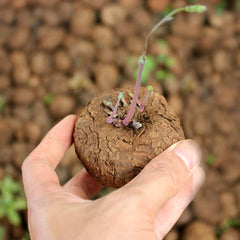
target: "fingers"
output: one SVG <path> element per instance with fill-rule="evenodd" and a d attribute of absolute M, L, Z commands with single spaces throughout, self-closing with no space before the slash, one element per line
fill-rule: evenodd
<path fill-rule="evenodd" d="M 69 192 L 84 199 L 92 199 L 102 188 L 102 186 L 91 177 L 88 172 L 84 169 L 83 170 L 79 172 L 71 179 L 64 185 L 64 189 L 68 192 Z"/>
<path fill-rule="evenodd" d="M 179 218 L 185 209 L 190 203 L 202 185 L 204 181 L 205 177 L 205 174 L 202 168 L 198 167 L 196 169 L 191 177 L 183 187 L 175 196 L 165 203 L 158 213 L 156 218 L 155 225 L 155 231 L 157 235 L 158 239 L 162 239 L 170 230 Z"/>
<path fill-rule="evenodd" d="M 72 136 L 75 120 L 76 122 L 76 115 L 69 115 L 61 121 L 54 127 L 50 130 L 41 142 L 24 161 L 22 166 L 22 170 L 24 186 L 27 197 L 32 197 L 36 193 L 45 193 L 51 189 L 56 189 L 56 187 L 60 187 L 58 178 L 54 170 L 57 165 L 66 151 L 72 143 Z"/>
<path fill-rule="evenodd" d="M 142 171 L 138 176 L 129 183 L 122 188 L 130 194 L 137 194 L 143 203 L 144 203 L 151 213 L 154 219 L 159 209 L 180 190 L 191 176 L 194 170 L 199 164 L 201 156 L 201 152 L 199 147 L 194 141 L 190 140 L 186 140 L 178 143 L 172 146 L 152 160 Z"/>

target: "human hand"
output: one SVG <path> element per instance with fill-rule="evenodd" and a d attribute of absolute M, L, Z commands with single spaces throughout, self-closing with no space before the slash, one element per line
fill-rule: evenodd
<path fill-rule="evenodd" d="M 96 240 L 116 240 L 121 239 L 142 240 L 162 239 L 172 227 L 190 202 L 204 181 L 204 172 L 199 166 L 201 156 L 199 147 L 193 140 L 186 140 L 175 144 L 152 160 L 131 182 L 102 198 L 95 200 L 89 200 L 99 192 L 102 186 L 98 183 L 83 169 L 63 186 L 60 186 L 58 178 L 54 170 L 65 152 L 72 143 L 72 133 L 76 119 L 76 115 L 70 115 L 57 124 L 45 137 L 42 141 L 24 161 L 22 168 L 24 187 L 28 203 L 28 221 L 31 240 Z"/>

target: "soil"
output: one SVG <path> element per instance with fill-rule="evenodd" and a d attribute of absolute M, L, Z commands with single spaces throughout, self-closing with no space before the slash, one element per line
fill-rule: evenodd
<path fill-rule="evenodd" d="M 76 152 L 82 163 L 91 175 L 104 186 L 113 187 L 121 187 L 135 177 L 144 167 L 148 162 L 174 143 L 184 139 L 184 135 L 179 120 L 174 112 L 169 107 L 164 97 L 156 92 L 150 95 L 144 111 L 136 110 L 133 119 L 143 125 L 138 129 L 133 129 L 131 122 L 128 126 L 120 128 L 106 122 L 108 115 L 105 111 L 109 110 L 103 103 L 104 100 L 112 102 L 114 106 L 120 92 L 124 93 L 124 98 L 129 104 L 131 99 L 128 93 L 133 93 L 135 89 L 118 89 L 116 90 L 107 91 L 99 96 L 94 98 L 86 107 L 81 110 L 76 123 L 74 133 L 74 140 Z M 120 105 L 117 112 L 119 118 L 123 120 L 126 115 L 129 108 Z M 142 101 L 149 91 L 147 88 L 141 88 L 139 92 L 139 100 Z"/>
<path fill-rule="evenodd" d="M 21 172 L 20 167 L 23 160 L 52 126 L 68 113 L 79 113 L 83 107 L 97 95 L 115 88 L 133 88 L 135 84 L 134 73 L 138 58 L 142 51 L 141 45 L 152 26 L 160 19 L 163 14 L 162 10 L 169 2 L 174 8 L 189 4 L 190 0 L 77 0 L 0 0 L 0 150 L 0 178 L 9 175 L 21 182 Z M 239 227 L 231 227 L 219 235 L 215 235 L 217 229 L 228 219 L 240 219 L 240 143 L 239 139 L 240 133 L 240 18 L 238 0 L 225 1 L 227 6 L 221 7 L 222 0 L 200 0 L 194 2 L 208 5 L 208 11 L 204 14 L 178 14 L 173 21 L 164 26 L 151 41 L 149 52 L 154 59 L 160 54 L 171 56 L 176 64 L 164 70 L 174 75 L 173 79 L 157 80 L 155 72 L 164 68 L 159 64 L 149 77 L 148 85 L 153 85 L 154 91 L 159 91 L 165 98 L 180 118 L 186 138 L 191 138 L 199 142 L 203 150 L 203 158 L 202 165 L 207 174 L 206 183 L 166 239 L 183 240 L 199 236 L 198 225 L 212 237 L 226 240 L 239 239 Z M 56 170 L 63 184 L 82 168 L 73 148 L 71 148 Z M 7 219 L 0 223 L 6 227 L 6 239 L 19 240 L 28 231 L 23 217 L 23 224 L 17 227 L 7 223 Z M 129 59 L 133 59 L 134 65 L 129 64 Z M 210 238 L 205 235 L 202 239 Z"/>

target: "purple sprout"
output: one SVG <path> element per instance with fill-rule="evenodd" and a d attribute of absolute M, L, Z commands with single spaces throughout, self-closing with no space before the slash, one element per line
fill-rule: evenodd
<path fill-rule="evenodd" d="M 112 108 L 112 112 L 111 114 L 107 119 L 107 123 L 112 123 L 114 122 L 114 118 L 118 117 L 117 116 L 117 110 L 121 99 L 123 98 L 124 94 L 122 91 L 121 93 L 119 93 L 118 99 L 116 104 L 115 107 Z"/>
<path fill-rule="evenodd" d="M 132 126 L 136 129 L 138 129 L 142 127 L 141 123 L 134 120 L 132 120 L 137 105 L 139 105 L 141 112 L 143 112 L 145 108 L 146 103 L 149 97 L 153 92 L 153 88 L 150 86 L 148 86 L 149 92 L 145 97 L 141 103 L 138 98 L 138 97 L 141 84 L 142 73 L 144 68 L 145 60 L 145 59 L 150 41 L 153 34 L 158 28 L 166 22 L 171 21 L 176 13 L 183 11 L 191 13 L 202 13 L 206 11 L 206 7 L 202 5 L 198 4 L 194 5 L 182 7 L 174 10 L 167 15 L 160 21 L 156 24 L 148 35 L 145 41 L 144 45 L 144 49 L 142 54 L 138 61 L 139 67 L 138 75 L 131 104 L 126 116 L 123 120 L 119 119 L 117 114 L 117 110 L 121 100 L 121 103 L 122 101 L 124 107 L 128 107 L 128 103 L 126 101 L 123 97 L 124 93 L 121 92 L 118 97 L 118 100 L 115 106 L 113 107 L 111 103 L 109 102 L 104 101 L 103 103 L 111 109 L 112 111 L 110 115 L 107 119 L 107 123 L 112 123 L 117 127 L 121 127 L 128 126 L 131 121 L 132 121 Z"/>

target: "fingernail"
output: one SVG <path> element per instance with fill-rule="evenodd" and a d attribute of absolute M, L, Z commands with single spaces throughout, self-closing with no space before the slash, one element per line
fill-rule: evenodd
<path fill-rule="evenodd" d="M 199 146 L 195 141 L 191 140 L 185 140 L 180 142 L 179 142 L 172 146 L 171 149 L 172 152 L 182 159 L 185 164 L 190 170 L 192 169 L 200 163 L 201 155 L 201 150 Z"/>

